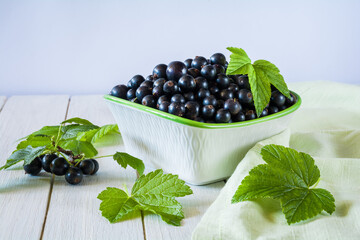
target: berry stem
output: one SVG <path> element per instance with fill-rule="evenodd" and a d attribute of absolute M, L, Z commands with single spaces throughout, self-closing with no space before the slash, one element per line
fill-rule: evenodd
<path fill-rule="evenodd" d="M 113 157 L 115 155 L 106 155 L 102 156 L 96 157 L 96 159 L 108 157 Z"/>

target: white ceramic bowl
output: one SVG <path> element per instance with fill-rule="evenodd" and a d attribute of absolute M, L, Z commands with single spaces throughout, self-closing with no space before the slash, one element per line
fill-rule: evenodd
<path fill-rule="evenodd" d="M 132 155 L 144 161 L 147 167 L 156 168 L 161 168 L 166 172 L 178 174 L 180 178 L 191 184 L 201 185 L 221 180 L 230 177 L 237 165 L 249 149 L 259 141 L 277 134 L 286 129 L 294 111 L 298 109 L 301 103 L 301 98 L 296 93 L 292 92 L 298 98 L 294 105 L 278 113 L 252 120 L 242 122 L 223 124 L 214 124 L 202 123 L 183 118 L 135 103 L 108 95 L 104 97 L 119 127 L 127 152 Z"/>

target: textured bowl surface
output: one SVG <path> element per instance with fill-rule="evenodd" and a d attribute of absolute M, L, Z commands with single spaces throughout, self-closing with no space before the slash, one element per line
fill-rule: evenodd
<path fill-rule="evenodd" d="M 280 112 L 261 118 L 242 122 L 223 124 L 214 124 L 202 123 L 183 118 L 135 103 L 108 95 L 104 97 L 119 127 L 127 152 L 132 155 L 143 160 L 148 167 L 155 168 L 161 168 L 166 172 L 178 174 L 180 178 L 191 184 L 200 185 L 209 183 L 224 179 L 230 176 L 247 151 L 259 141 L 279 133 L 287 128 L 293 112 L 301 106 L 301 98 L 296 93 L 292 92 L 297 97 L 297 102 L 292 106 Z"/>

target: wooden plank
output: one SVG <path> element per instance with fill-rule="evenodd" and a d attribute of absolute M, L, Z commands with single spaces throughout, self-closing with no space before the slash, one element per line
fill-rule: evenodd
<path fill-rule="evenodd" d="M 103 158 L 99 160 L 100 170 L 95 176 L 84 176 L 83 182 L 80 185 L 72 186 L 66 183 L 63 177 L 56 177 L 54 183 L 53 190 L 44 231 L 43 239 L 52 239 L 56 238 L 61 239 L 144 239 L 143 233 L 142 222 L 140 217 L 114 224 L 110 224 L 107 219 L 101 216 L 99 209 L 100 202 L 96 196 L 107 187 L 117 187 L 121 188 L 124 183 L 131 188 L 136 179 L 135 171 L 122 169 L 112 158 Z M 101 96 L 76 96 L 71 98 L 68 114 L 68 118 L 75 117 L 80 117 L 85 118 L 97 125 L 113 124 L 114 120 L 104 101 Z M 118 146 L 99 149 L 99 155 L 113 154 L 116 150 L 121 151 L 125 150 L 121 142 Z"/>
<path fill-rule="evenodd" d="M 225 183 L 222 181 L 220 182 L 211 184 L 203 186 L 192 186 L 193 194 L 182 198 L 178 198 L 178 201 L 182 204 L 185 217 L 182 221 L 181 226 L 177 227 L 169 225 L 162 221 L 160 217 L 152 214 L 144 216 L 144 222 L 146 237 L 147 240 L 152 240 L 169 239 L 176 240 L 191 239 L 191 235 L 194 229 L 208 208 L 213 202 L 219 194 Z"/>
<path fill-rule="evenodd" d="M 39 239 L 46 210 L 51 176 L 45 172 L 36 177 L 25 175 L 20 164 L 10 170 L 0 171 L 0 239 Z M 17 144 L 16 140 L 30 133 L 39 129 L 45 125 L 55 125 L 64 120 L 68 104 L 69 96 L 15 96 L 8 99 L 0 114 L 0 164 L 4 165 L 7 158 L 15 148 Z"/>

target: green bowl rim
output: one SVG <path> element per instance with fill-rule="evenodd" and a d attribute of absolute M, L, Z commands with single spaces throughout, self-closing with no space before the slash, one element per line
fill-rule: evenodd
<path fill-rule="evenodd" d="M 137 109 L 157 116 L 163 118 L 179 123 L 190 126 L 194 127 L 210 129 L 221 129 L 228 128 L 243 127 L 276 119 L 289 114 L 297 110 L 300 106 L 302 101 L 300 96 L 296 92 L 290 91 L 293 95 L 294 94 L 297 100 L 295 104 L 288 108 L 279 112 L 263 117 L 252 120 L 242 121 L 244 122 L 227 123 L 223 124 L 213 123 L 205 123 L 199 122 L 181 117 L 176 116 L 153 108 L 149 107 L 123 99 L 109 95 L 104 95 L 104 99 L 110 102 L 113 102 Z"/>

